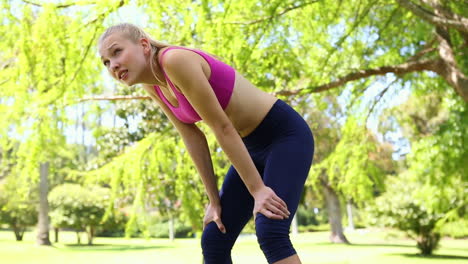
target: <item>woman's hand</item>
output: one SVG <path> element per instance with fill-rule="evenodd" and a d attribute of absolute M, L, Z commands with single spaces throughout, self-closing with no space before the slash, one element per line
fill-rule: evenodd
<path fill-rule="evenodd" d="M 211 222 L 215 222 L 218 227 L 218 228 L 223 234 L 227 233 L 224 225 L 221 220 L 221 206 L 219 205 L 214 205 L 210 203 L 207 207 L 205 211 L 205 216 L 203 220 L 203 228 L 204 228 Z"/>
<path fill-rule="evenodd" d="M 263 186 L 253 194 L 255 202 L 253 214 L 255 219 L 257 213 L 261 213 L 267 217 L 267 218 L 280 220 L 289 218 L 290 212 L 288 211 L 286 203 L 279 197 L 275 193 L 272 189 L 266 186 Z"/>

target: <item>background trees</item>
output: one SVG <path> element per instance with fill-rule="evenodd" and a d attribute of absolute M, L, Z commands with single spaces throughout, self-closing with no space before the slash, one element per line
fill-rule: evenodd
<path fill-rule="evenodd" d="M 467 5 L 464 1 L 408 0 L 387 1 L 377 0 L 343 1 L 252 1 L 196 0 L 61 2 L 2 0 L 0 4 L 0 51 L 0 141 L 1 163 L 0 184 L 23 183 L 17 193 L 23 198 L 38 192 L 39 163 L 49 162 L 51 187 L 64 182 L 95 183 L 111 187 L 113 207 L 133 205 L 134 210 L 157 210 L 168 216 L 183 219 L 197 229 L 205 200 L 201 184 L 190 161 L 164 117 L 148 100 L 130 101 L 114 95 L 124 95 L 128 98 L 145 98 L 142 89 L 121 87 L 105 77 L 96 55 L 96 39 L 106 26 L 118 22 L 132 22 L 140 25 L 157 39 L 170 43 L 204 49 L 232 65 L 259 87 L 288 101 L 307 118 L 316 135 L 317 153 L 309 180 L 310 191 L 328 191 L 326 196 L 338 209 L 344 201 L 352 201 L 360 209 L 384 192 L 385 180 L 408 170 L 414 179 L 443 197 L 466 192 L 466 155 L 467 49 Z M 443 221 L 463 217 L 466 199 L 453 209 L 437 202 L 450 200 L 427 198 L 421 193 L 426 206 L 444 214 Z M 217 174 L 222 178 L 228 164 L 213 139 L 209 136 Z M 338 211 L 328 209 L 337 242 L 345 242 Z M 109 100 L 97 101 L 93 97 Z"/>

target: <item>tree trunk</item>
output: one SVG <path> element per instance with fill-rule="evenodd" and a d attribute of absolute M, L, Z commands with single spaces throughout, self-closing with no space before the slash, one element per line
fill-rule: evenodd
<path fill-rule="evenodd" d="M 77 244 L 81 244 L 81 240 L 80 233 L 79 231 L 76 231 L 77 243 Z"/>
<path fill-rule="evenodd" d="M 348 224 L 348 229 L 350 230 L 354 230 L 355 228 L 354 224 L 352 208 L 352 204 L 351 200 L 348 200 L 347 203 L 347 208 Z"/>
<path fill-rule="evenodd" d="M 16 241 L 22 241 L 23 239 L 24 234 L 25 230 L 25 228 L 17 227 L 16 225 L 12 227 L 15 235 Z"/>
<path fill-rule="evenodd" d="M 38 219 L 38 230 L 37 241 L 38 245 L 51 245 L 49 238 L 49 215 L 48 217 L 49 207 L 48 200 L 47 198 L 49 185 L 48 187 L 49 162 L 45 162 L 40 164 L 40 182 L 39 186 L 40 196 L 39 212 Z"/>
<path fill-rule="evenodd" d="M 94 228 L 93 226 L 89 226 L 87 229 L 88 243 L 88 245 L 92 245 L 93 244 L 94 232 Z"/>
<path fill-rule="evenodd" d="M 169 219 L 169 238 L 171 242 L 174 241 L 175 236 L 174 225 L 174 217 L 171 215 Z"/>
<path fill-rule="evenodd" d="M 349 244 L 349 243 L 343 232 L 342 221 L 342 216 L 339 198 L 335 192 L 329 185 L 323 184 L 329 218 L 329 222 L 331 226 L 331 230 L 330 241 L 333 243 L 344 243 Z"/>
<path fill-rule="evenodd" d="M 59 228 L 55 227 L 54 230 L 54 242 L 57 243 L 59 242 Z"/>

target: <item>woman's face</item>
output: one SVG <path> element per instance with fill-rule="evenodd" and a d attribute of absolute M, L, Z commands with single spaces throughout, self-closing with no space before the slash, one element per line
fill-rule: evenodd
<path fill-rule="evenodd" d="M 147 49 L 146 44 L 140 43 L 133 43 L 132 41 L 118 33 L 114 33 L 103 40 L 99 47 L 99 54 L 100 52 L 102 62 L 105 66 L 113 78 L 129 86 L 144 82 L 148 63 Z"/>

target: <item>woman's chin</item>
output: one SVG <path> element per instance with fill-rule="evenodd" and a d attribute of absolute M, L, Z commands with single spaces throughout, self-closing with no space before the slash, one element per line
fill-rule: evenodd
<path fill-rule="evenodd" d="M 120 80 L 120 84 L 121 83 L 125 85 L 130 86 L 137 84 L 135 81 L 126 79 L 127 80 Z"/>

